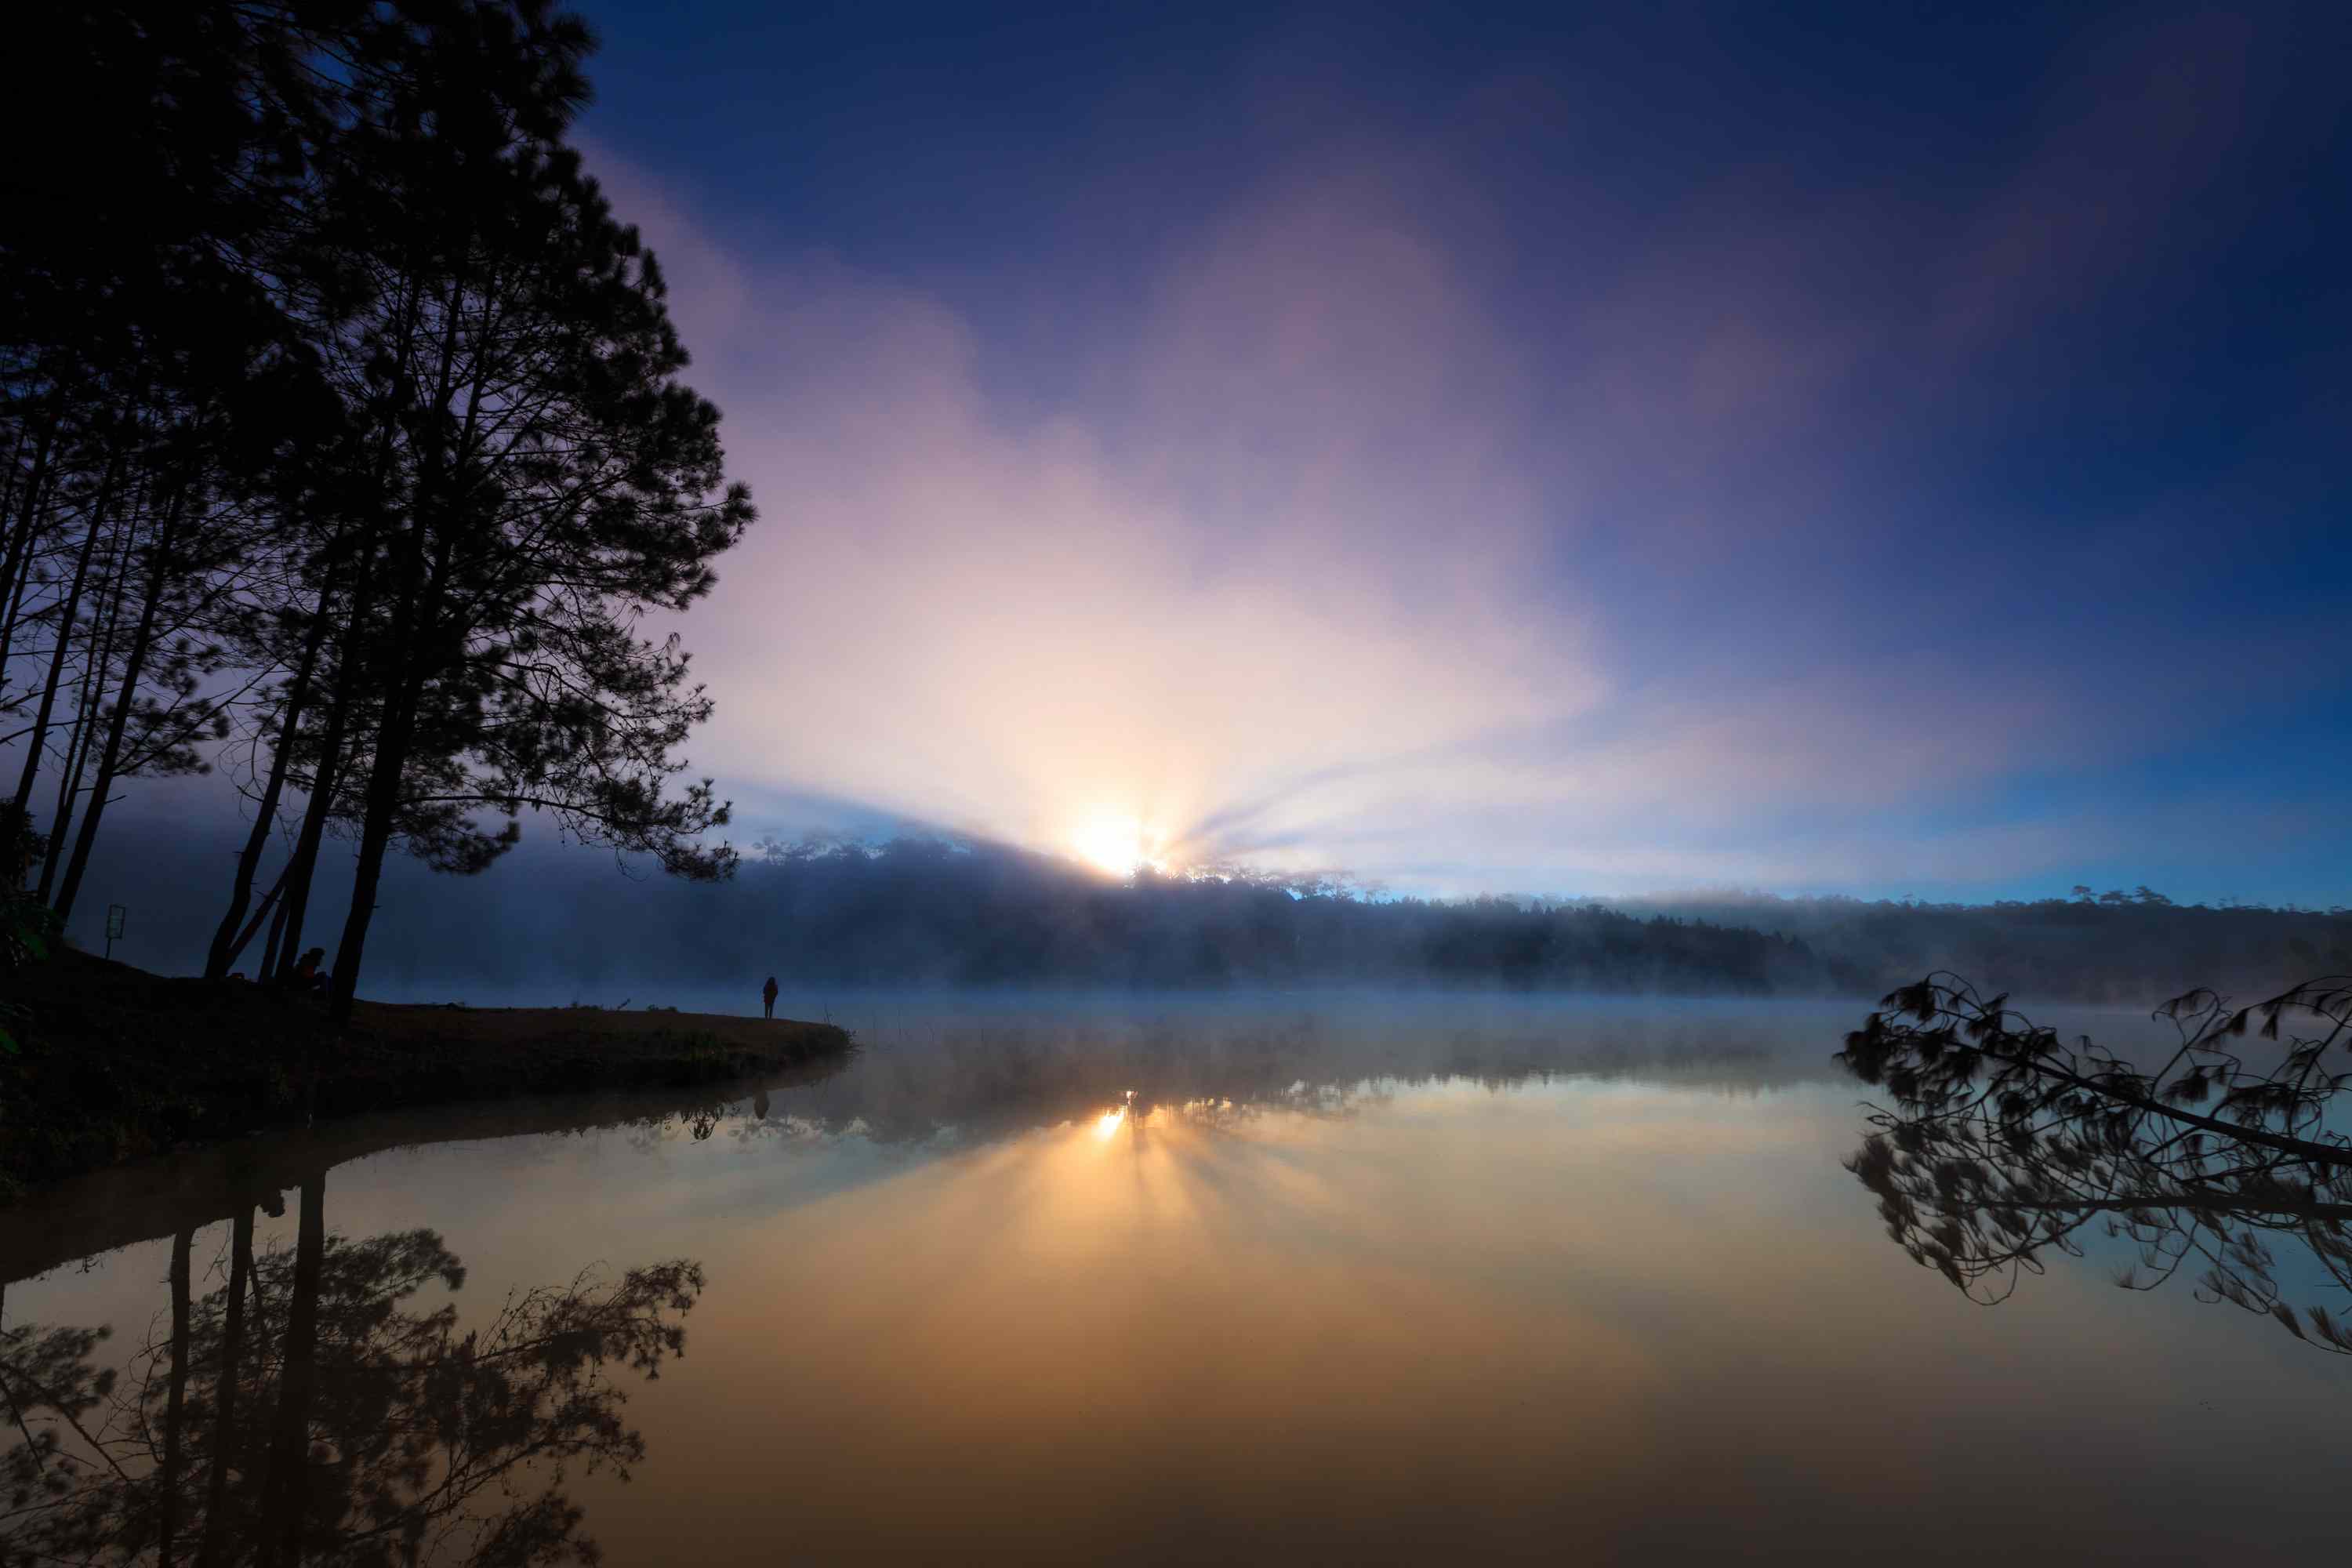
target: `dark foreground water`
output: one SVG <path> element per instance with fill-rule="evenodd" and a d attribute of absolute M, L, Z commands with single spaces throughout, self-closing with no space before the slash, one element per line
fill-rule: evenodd
<path fill-rule="evenodd" d="M 607 1101 L 496 1107 L 335 1128 L 86 1182 L 0 1223 L 10 1483 L 0 1561 L 171 1559 L 176 1562 L 564 1562 L 592 1541 L 610 1563 L 914 1561 L 2337 1561 L 2352 1524 L 2352 1365 L 2178 1280 L 2141 1293 L 2114 1284 L 2130 1249 L 2086 1232 L 2088 1257 L 2053 1255 L 2000 1306 L 1979 1306 L 1894 1246 L 1843 1157 L 1862 1141 L 1861 1090 L 1829 1061 L 1861 1006 L 1315 998 L 1184 1005 L 831 999 L 866 1044 L 844 1069 L 722 1103 Z M 2158 1037 L 2144 1019 L 2075 1017 L 2116 1043 Z"/>

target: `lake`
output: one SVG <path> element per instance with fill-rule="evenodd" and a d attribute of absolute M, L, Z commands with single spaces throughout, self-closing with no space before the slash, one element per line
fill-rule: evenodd
<path fill-rule="evenodd" d="M 851 1025 L 862 1049 L 836 1071 L 713 1100 L 545 1102 L 382 1119 L 85 1179 L 0 1221 L 10 1397 L 61 1432 L 55 1452 L 16 1449 L 9 1479 L 35 1489 L 63 1471 L 78 1504 L 20 1497 L 0 1542 L 71 1527 L 100 1562 L 173 1532 L 174 1560 L 265 1561 L 543 1561 L 593 1540 L 611 1563 L 809 1561 L 2055 1560 L 2316 1560 L 2343 1551 L 2351 1364 L 2177 1279 L 2148 1291 L 2116 1287 L 2131 1247 L 2085 1232 L 2084 1258 L 2047 1252 L 1999 1306 L 1979 1305 L 1890 1241 L 1871 1194 L 1841 1163 L 1863 1142 L 1864 1090 L 1830 1059 L 1867 1005 L 1311 994 L 1225 999 L 788 996 L 780 1010 Z M 2127 1047 L 2171 1038 L 2137 1014 L 2052 1016 Z M 53 1407 L 108 1367 L 121 1376 L 62 1432 Z M 2287 1257 L 2283 1283 L 2324 1284 Z"/>

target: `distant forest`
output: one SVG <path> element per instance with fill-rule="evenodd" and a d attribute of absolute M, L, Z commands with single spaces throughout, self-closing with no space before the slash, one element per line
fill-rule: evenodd
<path fill-rule="evenodd" d="M 2252 994 L 2331 969 L 2352 970 L 2352 912 L 2178 905 L 2153 891 L 1977 905 L 1712 895 L 1663 901 L 1486 898 L 1453 901 L 1394 898 L 1328 881 L 1143 876 L 1116 883 L 1066 860 L 1004 847 L 908 838 L 880 845 L 765 843 L 720 885 L 618 879 L 593 856 L 541 859 L 524 889 L 493 874 L 479 903 L 416 905 L 414 918 L 387 906 L 394 961 L 418 976 L 507 978 L 551 962 L 572 980 L 658 978 L 724 985 L 773 973 L 787 984 L 1190 987 L 1406 984 L 1687 994 L 1875 995 L 1945 966 L 2022 995 L 2150 1006 L 2197 984 Z"/>

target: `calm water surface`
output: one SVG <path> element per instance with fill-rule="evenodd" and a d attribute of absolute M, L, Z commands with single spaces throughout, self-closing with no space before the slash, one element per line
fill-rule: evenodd
<path fill-rule="evenodd" d="M 35 1415 L 74 1378 L 121 1373 L 49 1454 L 17 1449 L 11 1480 L 69 1477 L 91 1555 L 156 1554 L 164 1472 L 175 1465 L 174 1559 L 262 1560 L 283 1540 L 314 1562 L 543 1561 L 592 1539 L 613 1563 L 856 1560 L 2334 1560 L 2344 1545 L 2352 1367 L 2189 1287 L 2119 1290 L 2120 1247 L 2053 1258 L 2000 1307 L 1977 1306 L 1893 1245 L 1843 1157 L 1862 1141 L 1861 1089 L 1829 1061 L 1861 1006 L 1324 998 L 1208 1004 L 828 999 L 865 1046 L 840 1071 L 719 1103 L 598 1101 L 487 1108 L 335 1128 L 82 1183 L 0 1228 L 10 1395 Z M 8 1524 L 19 1551 L 65 1515 L 25 1493 Z M 299 1498 L 268 1479 L 289 1433 L 309 1458 Z M 2159 1037 L 2143 1019 L 2075 1017 L 2116 1044 Z M 189 1258 L 184 1324 L 174 1326 L 175 1235 Z M 236 1213 L 252 1215 L 251 1266 L 236 1266 Z M 173 1419 L 174 1333 L 186 1366 Z"/>

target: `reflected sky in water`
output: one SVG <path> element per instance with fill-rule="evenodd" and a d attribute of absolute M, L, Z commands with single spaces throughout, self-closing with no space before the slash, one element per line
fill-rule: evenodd
<path fill-rule="evenodd" d="M 455 1112 L 319 1147 L 328 1231 L 352 1240 L 428 1227 L 466 1268 L 460 1290 L 430 1284 L 411 1306 L 487 1319 L 513 1290 L 690 1257 L 708 1276 L 678 1359 L 622 1391 L 645 1451 L 625 1485 L 607 1469 L 566 1482 L 610 1563 L 913 1558 L 1425 1560 L 1438 1555 L 1963 1560 L 2071 1555 L 2195 1562 L 2255 1548 L 2309 1555 L 2340 1547 L 2343 1422 L 2352 1368 L 2184 1289 L 2139 1296 L 2110 1282 L 2122 1254 L 2058 1260 L 1999 1309 L 1976 1307 L 1887 1241 L 1868 1194 L 1839 1163 L 1863 1136 L 1858 1088 L 1828 1061 L 1855 1007 L 1412 1001 L 1058 1006 L 935 999 L 874 1006 L 859 1057 L 837 1074 L 720 1105 L 588 1105 L 566 1127 L 492 1138 Z M 169 1327 L 170 1228 L 191 1223 L 197 1294 L 222 1288 L 228 1225 L 194 1208 L 146 1201 L 156 1237 L 6 1287 L 6 1324 L 115 1324 L 118 1352 Z M 143 1189 L 117 1177 L 60 1196 L 97 1212 Z M 284 1217 L 257 1220 L 257 1246 L 294 1247 L 299 1203 L 289 1189 Z M 2075 1018 L 2119 1044 L 2157 1037 L 2141 1019 Z M 188 1164 L 173 1190 L 200 1195 L 228 1178 Z"/>

